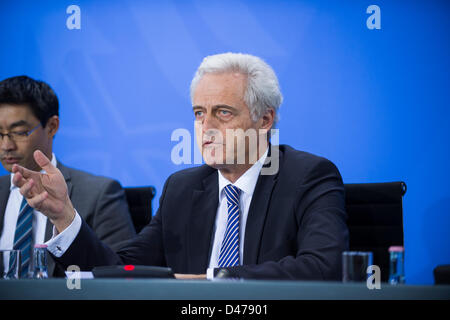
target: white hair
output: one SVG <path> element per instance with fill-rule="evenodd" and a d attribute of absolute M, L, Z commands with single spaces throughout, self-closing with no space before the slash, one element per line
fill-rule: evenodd
<path fill-rule="evenodd" d="M 270 66 L 260 58 L 252 55 L 239 53 L 224 53 L 205 57 L 196 72 L 190 86 L 191 101 L 193 102 L 194 91 L 198 83 L 204 74 L 211 73 L 216 73 L 237 72 L 247 76 L 247 85 L 244 100 L 250 111 L 253 121 L 257 121 L 266 113 L 268 109 L 273 109 L 275 114 L 274 125 L 278 120 L 278 111 L 283 99 L 276 74 Z"/>

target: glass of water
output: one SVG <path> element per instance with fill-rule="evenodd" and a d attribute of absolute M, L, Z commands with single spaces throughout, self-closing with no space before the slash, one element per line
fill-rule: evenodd
<path fill-rule="evenodd" d="M 351 251 L 347 251 L 342 253 L 343 273 L 343 282 L 365 282 L 370 274 L 367 272 L 367 268 L 372 265 L 373 257 L 372 252 Z"/>
<path fill-rule="evenodd" d="M 20 250 L 0 250 L 0 279 L 19 279 L 21 261 L 20 260 Z"/>

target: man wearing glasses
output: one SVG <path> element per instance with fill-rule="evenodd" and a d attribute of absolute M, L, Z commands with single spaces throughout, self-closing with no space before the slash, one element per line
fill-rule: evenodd
<path fill-rule="evenodd" d="M 61 172 L 69 188 L 69 195 L 73 203 L 77 203 L 78 212 L 93 229 L 99 238 L 112 247 L 119 249 L 123 243 L 135 235 L 123 189 L 118 182 L 107 178 L 96 176 L 64 166 L 55 156 L 52 151 L 53 139 L 59 128 L 59 102 L 53 90 L 44 82 L 35 80 L 25 76 L 17 76 L 0 81 L 0 160 L 3 166 L 7 171 L 11 172 L 14 163 L 37 172 L 41 170 L 33 158 L 33 152 L 40 149 Z M 30 271 L 31 253 L 34 244 L 43 243 L 50 239 L 53 234 L 53 227 L 48 218 L 37 210 L 28 206 L 17 188 L 12 183 L 14 173 L 0 177 L 0 249 L 12 249 L 21 250 L 22 256 L 22 269 L 21 276 L 26 277 Z M 49 275 L 63 275 L 62 270 L 55 270 L 53 260 L 49 259 Z"/>

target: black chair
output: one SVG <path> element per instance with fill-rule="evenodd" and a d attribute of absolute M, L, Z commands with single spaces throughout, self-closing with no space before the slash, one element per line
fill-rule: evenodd
<path fill-rule="evenodd" d="M 135 229 L 138 234 L 151 220 L 152 216 L 152 201 L 156 193 L 156 189 L 151 186 L 146 187 L 128 187 L 124 188 L 132 219 Z"/>
<path fill-rule="evenodd" d="M 450 285 L 450 265 L 440 265 L 436 267 L 435 267 L 433 271 L 436 286 L 437 285 Z"/>
<path fill-rule="evenodd" d="M 388 183 L 375 183 L 345 184 L 346 196 L 346 205 L 348 216 L 348 223 L 350 242 L 349 241 L 350 251 L 369 251 L 373 252 L 373 264 L 378 265 L 381 271 L 381 281 L 387 282 L 389 277 L 389 255 L 388 248 L 391 246 L 403 246 L 404 242 L 403 225 L 403 213 L 402 198 L 406 191 L 406 184 L 403 182 L 390 182 Z"/>

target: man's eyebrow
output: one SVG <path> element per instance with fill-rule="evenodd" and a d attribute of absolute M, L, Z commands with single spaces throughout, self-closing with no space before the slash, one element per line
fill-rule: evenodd
<path fill-rule="evenodd" d="M 213 106 L 214 109 L 222 108 L 231 109 L 229 110 L 233 110 L 237 109 L 235 107 L 223 104 L 221 104 Z"/>
<path fill-rule="evenodd" d="M 223 108 L 231 110 L 236 110 L 236 108 L 235 107 L 224 104 L 213 105 L 212 109 L 216 110 L 222 108 Z M 202 106 L 198 105 L 194 105 L 192 108 L 193 110 L 200 109 L 206 109 Z"/>
<path fill-rule="evenodd" d="M 17 127 L 23 126 L 27 126 L 31 125 L 26 121 L 24 120 L 20 120 L 18 121 L 17 121 L 9 125 L 8 129 L 13 129 Z"/>

